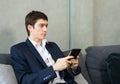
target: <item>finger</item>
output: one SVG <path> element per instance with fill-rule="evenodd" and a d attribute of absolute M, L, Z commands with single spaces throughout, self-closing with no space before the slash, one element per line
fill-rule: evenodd
<path fill-rule="evenodd" d="M 73 59 L 75 57 L 71 56 L 69 56 L 65 57 L 66 60 Z"/>
<path fill-rule="evenodd" d="M 78 64 L 79 63 L 78 60 L 72 60 L 71 63 L 74 64 Z"/>
<path fill-rule="evenodd" d="M 67 67 L 70 67 L 72 64 L 70 61 L 67 61 Z"/>
<path fill-rule="evenodd" d="M 71 61 L 67 61 L 68 64 L 71 64 Z"/>
<path fill-rule="evenodd" d="M 76 63 L 72 64 L 72 67 L 77 67 L 78 65 L 79 64 Z"/>
<path fill-rule="evenodd" d="M 79 56 L 78 56 L 74 59 L 79 59 Z"/>

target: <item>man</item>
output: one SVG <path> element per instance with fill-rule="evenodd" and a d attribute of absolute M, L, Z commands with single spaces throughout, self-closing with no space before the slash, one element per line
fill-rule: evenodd
<path fill-rule="evenodd" d="M 80 72 L 80 68 L 78 66 L 78 56 L 76 59 L 72 59 L 74 58 L 73 56 L 69 56 L 63 57 L 63 54 L 59 47 L 53 42 L 48 42 L 46 39 L 47 28 L 48 24 L 48 20 L 47 16 L 43 13 L 39 11 L 33 11 L 26 15 L 25 22 L 26 28 L 28 35 L 28 37 L 26 41 L 24 42 L 22 42 L 11 47 L 11 63 L 15 72 L 16 76 L 17 79 L 19 84 L 78 84 L 74 81 L 74 77 L 71 75 L 69 73 L 67 69 L 67 68 L 71 68 L 72 72 L 74 72 L 76 75 L 77 73 L 75 72 Z"/>

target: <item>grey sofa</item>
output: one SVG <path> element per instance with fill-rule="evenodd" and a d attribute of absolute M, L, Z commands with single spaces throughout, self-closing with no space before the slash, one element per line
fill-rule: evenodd
<path fill-rule="evenodd" d="M 108 73 L 106 64 L 106 60 L 111 53 L 120 53 L 120 45 L 113 45 L 109 46 L 93 46 L 86 48 L 86 56 L 83 56 L 81 52 L 80 55 L 79 64 L 81 67 L 81 69 L 83 77 L 87 80 L 89 84 L 111 84 L 111 81 L 110 81 Z M 0 84 L 17 84 L 17 80 L 16 80 L 14 72 L 11 65 L 10 64 L 10 58 L 9 54 L 0 54 Z M 69 51 L 64 51 L 64 54 L 67 55 Z M 77 79 L 79 79 L 78 77 Z"/>
<path fill-rule="evenodd" d="M 10 55 L 8 54 L 0 54 L 0 84 L 18 84 L 15 76 L 14 71 L 11 65 L 10 64 Z M 86 74 L 86 70 L 85 66 L 86 68 L 85 63 L 83 60 L 82 54 L 80 52 L 81 60 L 80 58 L 80 63 L 79 63 L 82 68 L 82 71 L 87 79 L 89 79 L 88 74 Z M 87 82 L 82 79 L 85 79 L 80 76 L 81 79 L 77 78 L 78 82 L 77 80 L 78 84 L 87 84 L 85 83 Z M 69 52 L 69 50 L 67 51 L 62 52 L 65 54 L 63 55 L 67 55 Z M 79 82 L 80 80 L 80 83 Z"/>

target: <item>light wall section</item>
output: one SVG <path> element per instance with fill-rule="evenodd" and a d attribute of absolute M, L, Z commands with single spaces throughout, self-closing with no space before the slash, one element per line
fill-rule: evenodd
<path fill-rule="evenodd" d="M 27 36 L 24 19 L 26 14 L 31 11 L 34 10 L 42 11 L 43 12 L 47 15 L 49 19 L 49 23 L 48 30 L 47 38 L 49 41 L 53 41 L 57 43 L 62 50 L 66 50 L 69 49 L 69 0 L 1 0 L 0 3 L 0 22 L 0 53 L 9 53 L 10 51 L 10 47 L 15 44 L 26 40 Z"/>
<path fill-rule="evenodd" d="M 94 0 L 94 45 L 99 45 L 97 46 L 106 45 L 119 45 L 120 43 L 120 38 L 119 40 L 120 32 L 120 0 Z"/>
<path fill-rule="evenodd" d="M 80 0 L 76 1 L 74 0 L 70 0 L 71 4 L 70 2 L 70 48 L 81 48 L 83 51 L 84 52 L 87 47 L 92 46 L 98 46 L 115 45 L 120 45 L 120 38 L 119 40 L 120 32 L 119 34 L 120 28 L 120 0 L 86 0 Z"/>
<path fill-rule="evenodd" d="M 89 46 L 92 46 L 93 44 L 93 40 L 94 42 L 93 37 L 93 0 L 82 0 L 74 1 L 76 0 L 71 0 L 70 6 L 71 5 L 70 11 L 71 17 L 70 21 L 71 21 L 70 25 L 71 41 L 70 47 L 73 48 L 81 48 L 83 51 L 84 53 L 84 49 Z"/>

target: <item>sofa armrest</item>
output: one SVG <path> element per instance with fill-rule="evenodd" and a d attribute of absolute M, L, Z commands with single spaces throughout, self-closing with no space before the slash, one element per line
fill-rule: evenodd
<path fill-rule="evenodd" d="M 10 64 L 10 54 L 0 54 L 0 64 Z"/>
<path fill-rule="evenodd" d="M 0 54 L 0 84 L 18 84 L 15 76 L 14 71 L 11 65 L 10 64 L 10 55 L 8 54 Z"/>
<path fill-rule="evenodd" d="M 107 59 L 106 58 L 107 65 L 107 69 L 109 77 L 111 81 L 111 84 L 120 84 L 120 73 L 119 75 L 120 71 L 120 53 L 112 53 L 112 55 L 111 53 Z"/>

